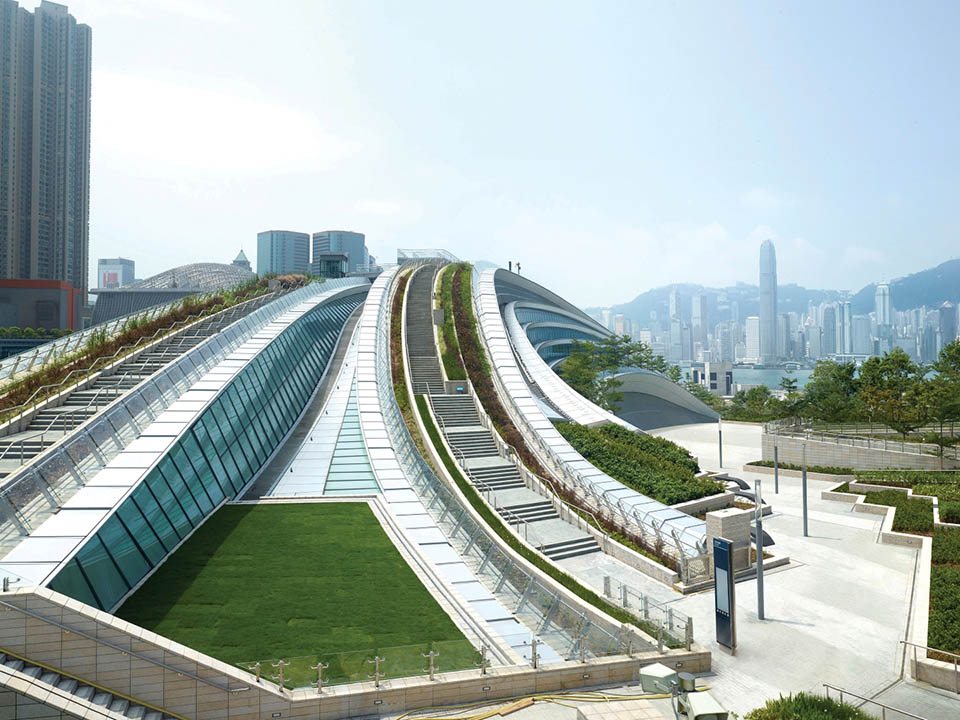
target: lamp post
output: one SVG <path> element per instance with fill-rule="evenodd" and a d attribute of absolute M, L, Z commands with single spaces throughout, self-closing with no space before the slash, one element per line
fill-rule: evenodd
<path fill-rule="evenodd" d="M 761 479 L 756 479 L 755 484 L 756 534 L 757 570 L 758 614 L 758 620 L 765 620 L 764 605 L 764 574 L 762 515 Z"/>
<path fill-rule="evenodd" d="M 805 435 L 802 446 L 803 451 L 802 460 L 802 504 L 803 526 L 803 536 L 808 537 L 808 517 L 807 494 L 807 467 L 806 454 L 807 438 Z"/>
<path fill-rule="evenodd" d="M 722 471 L 723 461 L 722 434 L 722 418 L 718 416 L 718 438 L 719 460 L 719 466 Z"/>
<path fill-rule="evenodd" d="M 779 490 L 779 482 L 778 459 L 778 436 L 776 431 L 774 434 L 774 468 L 775 490 L 775 494 L 778 494 Z"/>

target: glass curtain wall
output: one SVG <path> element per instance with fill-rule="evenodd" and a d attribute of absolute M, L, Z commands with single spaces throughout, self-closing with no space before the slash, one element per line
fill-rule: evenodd
<path fill-rule="evenodd" d="M 51 582 L 51 589 L 103 610 L 111 609 L 224 500 L 233 499 L 265 463 L 305 406 L 326 367 L 346 318 L 364 300 L 365 294 L 357 294 L 316 307 L 282 332 L 243 369 L 184 433 L 135 490 Z"/>

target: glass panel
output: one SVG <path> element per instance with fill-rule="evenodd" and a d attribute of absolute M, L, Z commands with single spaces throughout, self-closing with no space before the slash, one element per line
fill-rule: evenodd
<path fill-rule="evenodd" d="M 97 533 L 97 536 L 109 550 L 110 554 L 126 580 L 128 585 L 132 588 L 146 574 L 151 567 L 142 553 L 119 518 L 115 515 L 109 518 Z"/>
<path fill-rule="evenodd" d="M 55 577 L 48 586 L 53 590 L 73 598 L 94 607 L 105 609 L 92 592 L 75 559 L 69 562 Z"/>
<path fill-rule="evenodd" d="M 152 528 L 147 522 L 138 506 L 132 498 L 128 498 L 117 511 L 118 516 L 128 531 L 132 535 L 152 567 L 160 562 L 166 555 L 166 549 Z"/>
<path fill-rule="evenodd" d="M 163 545 L 164 550 L 168 552 L 173 549 L 182 538 L 171 523 L 170 519 L 146 485 L 141 485 L 134 492 L 131 498 L 139 509 L 149 525 L 158 536 Z M 178 516 L 183 517 L 185 523 L 187 521 L 181 510 L 177 507 Z"/>
<path fill-rule="evenodd" d="M 79 552 L 76 559 L 94 588 L 100 601 L 105 609 L 113 606 L 130 588 L 107 553 L 98 536 L 94 536 Z"/>
<path fill-rule="evenodd" d="M 194 526 L 184 506 L 176 497 L 161 473 L 157 470 L 146 477 L 146 483 L 155 498 L 175 529 L 179 537 L 183 538 L 191 531 Z M 188 497 L 188 506 L 195 505 Z"/>

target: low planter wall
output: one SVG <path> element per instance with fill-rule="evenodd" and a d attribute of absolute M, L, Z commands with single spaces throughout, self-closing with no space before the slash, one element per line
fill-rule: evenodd
<path fill-rule="evenodd" d="M 671 507 L 676 510 L 692 515 L 708 512 L 733 506 L 736 497 L 732 491 L 725 491 L 718 494 L 696 499 L 673 505 Z"/>
<path fill-rule="evenodd" d="M 820 472 L 812 472 L 808 470 L 807 475 L 808 479 L 842 483 L 845 482 L 851 482 L 855 480 L 855 475 L 822 473 Z M 774 468 L 748 463 L 743 466 L 743 471 L 774 476 Z M 781 467 L 778 470 L 779 475 L 785 477 L 798 478 L 802 478 L 802 471 L 789 469 L 785 469 Z"/>

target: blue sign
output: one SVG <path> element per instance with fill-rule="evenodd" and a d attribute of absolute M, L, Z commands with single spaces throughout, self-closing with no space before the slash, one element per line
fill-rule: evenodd
<path fill-rule="evenodd" d="M 713 545 L 715 588 L 716 639 L 717 643 L 733 650 L 736 646 L 735 607 L 735 589 L 733 565 L 733 547 L 731 542 L 722 538 L 714 538 Z"/>

